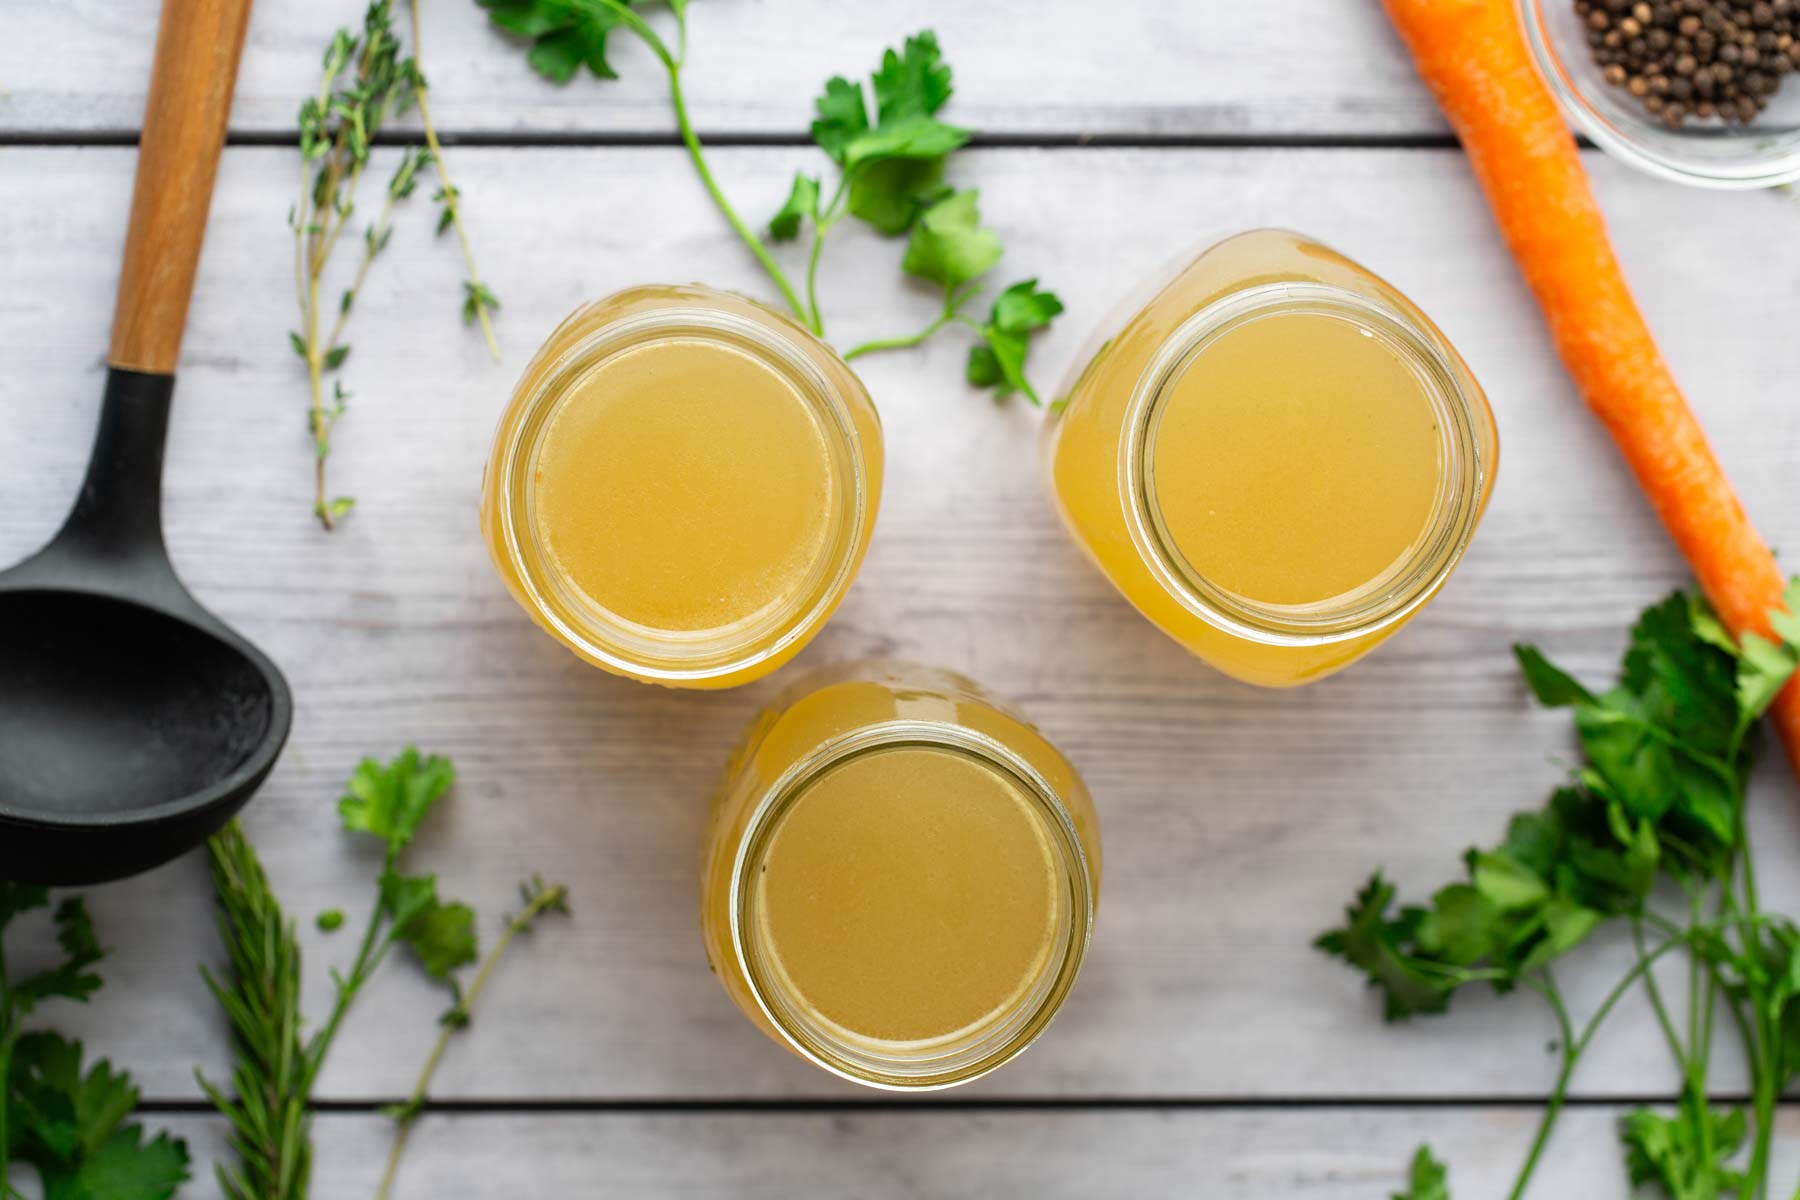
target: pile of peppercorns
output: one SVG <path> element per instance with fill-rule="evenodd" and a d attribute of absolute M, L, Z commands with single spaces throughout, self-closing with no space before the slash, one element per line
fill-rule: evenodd
<path fill-rule="evenodd" d="M 1673 129 L 1691 118 L 1716 118 L 1746 124 L 1768 105 L 1785 75 L 1800 66 L 1800 0 L 1575 0 L 1574 8 L 1585 24 L 1589 44 L 1607 82 L 1628 92 Z"/>

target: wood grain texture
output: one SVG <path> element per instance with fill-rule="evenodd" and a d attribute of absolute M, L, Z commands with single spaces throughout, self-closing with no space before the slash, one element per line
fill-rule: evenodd
<path fill-rule="evenodd" d="M 172 373 L 178 360 L 252 0 L 164 0 L 138 151 L 137 171 L 107 361 L 113 366 L 163 374 Z"/>
<path fill-rule="evenodd" d="M 535 869 L 572 884 L 577 915 L 515 950 L 440 1076 L 441 1097 L 488 1098 L 864 1097 L 767 1044 L 708 977 L 697 934 L 697 858 L 707 796 L 732 741 L 764 696 L 808 666 L 876 650 L 956 667 L 1020 702 L 1085 772 L 1101 810 L 1109 875 L 1093 953 L 1066 1012 L 1024 1059 L 959 1096 L 1480 1097 L 1543 1095 L 1553 1074 L 1548 1018 L 1526 998 L 1466 997 L 1449 1018 L 1387 1029 L 1354 978 L 1307 947 L 1376 864 L 1416 891 L 1448 878 L 1463 847 L 1498 835 L 1509 812 L 1541 801 L 1569 750 L 1566 716 L 1531 708 L 1506 649 L 1527 637 L 1594 678 L 1611 670 L 1631 616 L 1684 577 L 1678 559 L 1564 376 L 1460 159 L 1453 151 L 978 151 L 960 171 L 1008 242 L 1001 281 L 1036 273 L 1070 302 L 1035 363 L 1053 379 L 1112 304 L 1188 246 L 1260 222 L 1304 228 L 1385 273 L 1433 314 L 1487 385 L 1506 446 L 1494 502 L 1462 572 L 1417 623 L 1358 667 L 1304 692 L 1266 693 L 1227 681 L 1177 651 L 1115 596 L 1066 539 L 1042 493 L 1028 408 L 989 404 L 960 383 L 964 342 L 865 363 L 888 429 L 891 474 L 870 560 L 842 612 L 797 665 L 761 687 L 713 696 L 659 692 L 588 670 L 537 632 L 493 578 L 475 533 L 475 487 L 494 419 L 529 352 L 576 304 L 630 283 L 694 279 L 761 292 L 754 268 L 710 209 L 679 151 L 671 149 L 453 150 L 479 256 L 501 298 L 502 367 L 458 321 L 458 258 L 413 211 L 358 304 L 334 479 L 360 506 L 341 534 L 320 534 L 310 517 L 304 381 L 285 339 L 293 320 L 284 216 L 295 164 L 291 149 L 234 148 L 226 152 L 171 436 L 165 518 L 175 561 L 202 600 L 269 650 L 290 674 L 299 706 L 290 749 L 246 820 L 308 939 L 309 1011 L 322 1012 L 326 972 L 353 948 L 310 928 L 317 909 L 358 906 L 377 861 L 338 832 L 332 800 L 356 758 L 413 742 L 456 758 L 463 782 L 412 858 L 481 910 L 490 937 L 520 875 Z M 1651 321 L 1746 500 L 1777 545 L 1800 544 L 1792 483 L 1800 410 L 1792 401 L 1800 259 L 1793 202 L 1773 195 L 1703 194 L 1652 184 L 1594 157 L 1596 183 Z M 133 160 L 128 149 L 0 150 L 0 253 L 12 280 L 1 296 L 0 561 L 26 552 L 53 529 L 78 479 L 100 388 L 92 337 L 105 319 Z M 93 897 L 110 958 L 107 987 L 88 1008 L 53 1015 L 140 1073 L 152 1098 L 196 1098 L 191 1067 L 224 1068 L 224 1034 L 192 966 L 215 955 L 201 864 L 191 859 Z M 393 968 L 354 1013 L 322 1085 L 333 1099 L 400 1096 L 424 1054 L 441 1001 L 409 969 Z M 923 325 L 933 301 L 900 282 L 897 246 L 856 232 L 827 253 L 822 285 L 833 336 L 847 342 Z M 1575 1080 L 1587 1096 L 1661 1092 L 1673 1085 L 1646 1012 L 1633 998 Z M 1759 779 L 1753 816 L 1770 904 L 1800 908 L 1800 795 L 1777 769 Z M 805 150 L 723 151 L 720 178 L 749 214 L 774 210 Z M 1585 1007 L 1624 969 L 1626 947 L 1604 938 L 1567 985 Z"/>
<path fill-rule="evenodd" d="M 883 48 L 922 28 L 935 28 L 956 71 L 957 94 L 948 115 L 983 132 L 1015 135 L 1210 136 L 1443 133 L 1445 127 L 1374 2 L 1341 0 L 1258 0 L 1254 3 L 1116 4 L 1102 10 L 1080 0 L 899 0 L 808 5 L 800 17 L 794 0 L 703 0 L 693 6 L 689 101 L 701 129 L 739 134 L 804 135 L 814 99 L 828 76 L 872 71 Z M 620 33 L 608 54 L 622 80 L 605 84 L 586 77 L 563 88 L 536 77 L 508 37 L 491 29 L 472 0 L 425 0 L 426 59 L 435 119 L 444 130 L 492 134 L 673 133 L 661 69 L 642 46 Z M 156 17 L 156 0 L 61 0 L 53 5 L 0 5 L 0 132 L 129 131 L 143 109 L 142 72 Z M 247 132 L 292 132 L 298 101 L 316 87 L 319 60 L 333 26 L 359 24 L 365 0 L 261 4 L 254 18 L 232 128 Z"/>
<path fill-rule="evenodd" d="M 1454 1196 L 1485 1200 L 1506 1195 L 1532 1133 L 1537 1113 L 1521 1108 L 1269 1110 L 936 1111 L 924 1106 L 905 1112 L 720 1113 L 428 1116 L 417 1129 L 394 1194 L 396 1200 L 492 1200 L 497 1197 L 583 1197 L 592 1200 L 729 1196 L 737 1200 L 786 1200 L 799 1195 L 849 1200 L 993 1196 L 1064 1200 L 1376 1200 L 1404 1187 L 1403 1171 L 1415 1148 L 1427 1140 L 1448 1164 Z M 1625 1200 L 1630 1196 L 1614 1130 L 1619 1110 L 1603 1107 L 1569 1111 L 1544 1160 L 1533 1196 Z M 377 1116 L 333 1116 L 318 1121 L 317 1195 L 335 1197 L 370 1196 L 387 1150 L 388 1123 Z M 1789 1180 L 1800 1161 L 1800 1113 L 1788 1111 L 1779 1118 L 1773 1178 Z M 223 1147 L 218 1123 L 185 1118 L 169 1122 L 204 1162 Z"/>

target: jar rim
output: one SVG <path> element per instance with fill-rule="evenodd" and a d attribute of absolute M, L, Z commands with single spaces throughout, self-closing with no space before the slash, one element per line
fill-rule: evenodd
<path fill-rule="evenodd" d="M 787 1045 L 816 1065 L 846 1080 L 881 1089 L 906 1092 L 940 1090 L 978 1079 L 1022 1054 L 1050 1024 L 1072 987 L 1090 943 L 1095 911 L 1095 886 L 1086 851 L 1062 797 L 1037 769 L 1002 743 L 973 729 L 929 721 L 897 719 L 868 724 L 821 744 L 777 778 L 758 801 L 739 840 L 731 868 L 728 909 L 729 933 L 750 993 L 762 1015 Z M 752 935 L 757 909 L 753 886 L 781 819 L 825 772 L 866 755 L 911 746 L 963 752 L 1004 776 L 1033 802 L 1033 813 L 1050 831 L 1068 891 L 1049 961 L 1000 1017 L 948 1036 L 910 1045 L 912 1053 L 885 1053 L 834 1033 L 828 1021 L 810 1018 L 780 983 L 758 938 Z"/>
<path fill-rule="evenodd" d="M 606 322 L 562 348 L 542 368 L 497 457 L 500 543 L 537 615 L 581 653 L 621 672 L 656 682 L 679 684 L 731 676 L 784 654 L 820 622 L 851 583 L 857 563 L 858 532 L 866 521 L 870 504 L 867 467 L 851 408 L 841 391 L 790 337 L 738 313 L 689 304 L 663 306 Z M 614 356 L 654 342 L 674 338 L 700 338 L 743 350 L 783 377 L 808 406 L 827 441 L 827 462 L 835 497 L 825 541 L 801 585 L 779 603 L 718 630 L 666 631 L 631 623 L 584 596 L 552 565 L 535 516 L 535 468 L 549 422 L 581 378 Z"/>
<path fill-rule="evenodd" d="M 1489 464 L 1484 460 L 1474 405 L 1448 347 L 1399 308 L 1361 292 L 1313 281 L 1281 280 L 1239 289 L 1217 298 L 1184 320 L 1164 341 L 1140 375 L 1126 409 L 1118 463 L 1120 495 L 1130 539 L 1161 587 L 1188 612 L 1227 634 L 1248 641 L 1280 646 L 1320 646 L 1361 638 L 1403 621 L 1432 597 L 1458 564 L 1477 527 Z M 1431 406 L 1439 432 L 1440 469 L 1437 493 L 1422 535 L 1396 564 L 1350 592 L 1304 604 L 1267 604 L 1232 592 L 1204 577 L 1178 548 L 1164 523 L 1155 487 L 1155 440 L 1171 387 L 1199 355 L 1227 333 L 1271 316 L 1309 314 L 1350 321 L 1378 339 L 1409 367 Z"/>

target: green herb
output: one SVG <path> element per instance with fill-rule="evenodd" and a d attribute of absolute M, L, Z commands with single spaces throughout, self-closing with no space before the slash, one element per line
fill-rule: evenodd
<path fill-rule="evenodd" d="M 536 71 L 558 82 L 568 82 L 584 65 L 597 76 L 606 79 L 618 78 L 606 58 L 607 36 L 624 22 L 610 7 L 573 0 L 477 0 L 488 12 L 492 24 L 533 41 L 528 60 Z M 628 0 L 635 5 L 643 0 Z"/>
<path fill-rule="evenodd" d="M 1646 993 L 1683 1082 L 1674 1113 L 1634 1110 L 1620 1124 L 1631 1182 L 1651 1185 L 1673 1200 L 1766 1196 L 1775 1099 L 1800 1070 L 1800 926 L 1761 907 L 1743 818 L 1754 726 L 1800 662 L 1800 584 L 1797 580 L 1770 619 L 1778 642 L 1751 635 L 1736 641 L 1701 601 L 1678 594 L 1644 612 L 1633 630 L 1617 686 L 1596 694 L 1529 645 L 1515 648 L 1526 681 L 1542 704 L 1571 708 L 1584 761 L 1541 809 L 1515 815 L 1503 843 L 1465 855 L 1466 877 L 1435 892 L 1427 904 L 1395 907 L 1395 890 L 1378 872 L 1357 895 L 1343 924 L 1316 944 L 1365 973 L 1390 1021 L 1446 1011 L 1458 989 L 1474 984 L 1538 993 L 1548 1004 L 1558 1030 L 1560 1069 L 1545 1113 L 1510 1194 L 1524 1196 L 1582 1055 L 1619 999 L 1636 986 Z M 1554 966 L 1610 921 L 1629 926 L 1637 960 L 1578 1028 L 1557 983 Z M 1709 1099 L 1712 1046 L 1720 1013 L 1741 1042 L 1753 1084 L 1749 1114 Z M 1678 1012 L 1650 967 L 1676 951 L 1687 960 L 1685 1011 Z M 1658 880 L 1668 880 L 1686 902 L 1673 916 L 1655 899 Z M 1747 1162 L 1732 1165 L 1747 1141 Z"/>
<path fill-rule="evenodd" d="M 231 1121 L 234 1162 L 217 1166 L 218 1183 L 227 1200 L 300 1200 L 308 1194 L 312 1156 L 309 1107 L 312 1090 L 337 1034 L 355 1000 L 395 946 L 405 946 L 429 975 L 447 984 L 454 1000 L 445 1025 L 466 1025 L 468 1010 L 507 943 L 542 912 L 561 908 L 566 892 L 558 885 L 538 889 L 548 896 L 510 924 L 466 993 L 454 973 L 477 959 L 476 917 L 469 905 L 439 899 L 436 876 L 403 874 L 400 861 L 424 821 L 453 784 L 456 773 L 448 760 L 409 748 L 389 763 L 362 761 L 348 781 L 337 806 L 344 829 L 380 839 L 385 850 L 358 948 L 347 971 L 332 973 L 334 1000 L 326 1021 L 308 1037 L 299 1004 L 303 963 L 295 929 L 271 887 L 251 844 L 235 821 L 209 841 L 208 848 L 228 966 L 220 975 L 202 966 L 202 975 L 230 1021 L 237 1053 L 229 1091 L 201 1077 L 201 1085 L 214 1106 Z M 418 1104 L 445 1045 L 439 1038 L 417 1092 Z"/>
<path fill-rule="evenodd" d="M 478 323 L 493 360 L 499 362 L 501 355 L 492 325 L 492 313 L 500 308 L 500 300 L 481 279 L 475 261 L 471 243 L 461 216 L 460 191 L 452 184 L 430 111 L 427 82 L 416 64 L 422 57 L 422 26 L 419 0 L 408 0 L 415 69 L 412 73 L 413 101 L 419 111 L 426 151 L 440 184 L 432 197 L 441 206 L 436 231 L 439 236 L 454 228 L 466 271 L 462 312 L 465 324 Z"/>
<path fill-rule="evenodd" d="M 62 957 L 58 964 L 15 982 L 7 973 L 3 934 L 16 918 L 51 905 L 46 888 L 0 881 L 0 1200 L 24 1200 L 6 1181 L 8 1164 L 25 1163 L 37 1171 L 46 1200 L 167 1200 L 190 1175 L 186 1143 L 161 1133 L 146 1141 L 141 1126 L 125 1122 L 138 1105 L 139 1091 L 129 1076 L 103 1059 L 83 1070 L 83 1045 L 48 1031 L 24 1032 L 23 1021 L 40 1005 L 55 998 L 84 1002 L 102 985 L 93 969 L 103 955 L 91 920 L 80 897 L 62 899 L 52 916 Z"/>
<path fill-rule="evenodd" d="M 202 966 L 203 980 L 227 1016 L 236 1050 L 230 1093 L 196 1074 L 209 1101 L 230 1122 L 233 1164 L 217 1163 L 214 1170 L 221 1194 L 229 1200 L 299 1200 L 309 1192 L 312 1154 L 308 1100 L 313 1075 L 327 1045 L 304 1039 L 300 1006 L 301 952 L 295 930 L 271 888 L 251 843 L 235 820 L 208 841 L 207 850 L 218 910 L 217 921 L 229 964 L 221 976 Z"/>
<path fill-rule="evenodd" d="M 977 338 L 966 373 L 967 381 L 1002 397 L 1021 391 L 1036 405 L 1040 398 L 1023 370 L 1032 336 L 1063 310 L 1059 300 L 1028 279 L 1003 291 L 986 323 L 968 313 L 1004 252 L 999 236 L 981 224 L 974 190 L 955 190 L 945 182 L 948 158 L 969 142 L 972 133 L 937 116 L 952 96 L 952 73 L 931 30 L 923 31 L 885 53 L 867 88 L 842 76 L 830 78 L 816 101 L 811 136 L 837 170 L 829 189 L 819 174 L 797 171 L 787 197 L 765 227 L 769 241 L 795 241 L 811 228 L 803 288 L 796 287 L 763 238 L 744 221 L 719 187 L 687 113 L 682 87 L 687 41 L 686 0 L 670 0 L 677 36 L 672 47 L 627 0 L 477 0 L 495 26 L 530 40 L 529 63 L 544 76 L 565 83 L 585 66 L 599 78 L 616 78 L 606 56 L 607 37 L 620 28 L 642 39 L 666 69 L 677 126 L 704 187 L 802 325 L 823 338 L 827 325 L 819 297 L 818 274 L 826 238 L 846 216 L 854 216 L 886 236 L 909 235 L 901 270 L 942 290 L 942 309 L 928 325 L 912 333 L 868 341 L 845 350 L 843 358 L 917 346 L 952 324 L 968 328 Z"/>
<path fill-rule="evenodd" d="M 1391 1195 L 1391 1200 L 1450 1200 L 1447 1167 L 1435 1158 L 1428 1146 L 1420 1146 L 1410 1164 L 1407 1191 Z"/>
<path fill-rule="evenodd" d="M 484 988 L 502 955 L 515 937 L 530 930 L 538 919 L 548 913 L 569 914 L 566 887 L 560 884 L 548 884 L 535 875 L 520 885 L 522 910 L 510 918 L 466 990 L 457 992 L 455 1004 L 438 1019 L 442 1029 L 426 1060 L 411 1094 L 405 1102 L 386 1111 L 396 1122 L 396 1128 L 375 1200 L 387 1200 L 412 1126 L 423 1109 L 431 1081 L 455 1033 L 469 1025 L 471 1008 Z"/>
<path fill-rule="evenodd" d="M 306 365 L 310 388 L 308 427 L 314 446 L 314 514 L 327 531 L 354 509 L 353 498 L 329 494 L 326 471 L 334 430 L 346 412 L 350 393 L 335 379 L 328 395 L 325 376 L 342 368 L 352 348 L 342 338 L 371 266 L 391 240 L 396 206 L 415 192 L 421 171 L 429 165 L 440 182 L 435 197 L 441 208 L 439 232 L 454 226 L 466 265 L 464 320 L 479 322 L 492 355 L 500 357 L 490 319 L 499 302 L 480 279 L 429 111 L 426 82 L 416 62 L 420 28 L 417 0 L 410 0 L 415 57 L 404 57 L 394 27 L 391 0 L 371 0 L 359 34 L 339 28 L 325 52 L 319 86 L 299 107 L 298 128 L 303 167 L 299 198 L 287 217 L 294 239 L 294 265 L 301 329 L 289 333 L 290 345 Z M 415 105 L 419 111 L 427 145 L 405 151 L 388 182 L 377 218 L 365 228 L 352 280 L 332 307 L 326 302 L 324 278 L 332 256 L 356 211 L 356 198 L 376 137 L 388 118 Z"/>

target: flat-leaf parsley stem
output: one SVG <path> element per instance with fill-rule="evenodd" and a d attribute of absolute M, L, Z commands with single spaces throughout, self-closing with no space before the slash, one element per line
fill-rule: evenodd
<path fill-rule="evenodd" d="M 735 210 L 714 177 L 687 109 L 681 79 L 687 48 L 686 3 L 670 4 L 677 21 L 679 53 L 672 52 L 664 41 L 641 16 L 619 0 L 590 0 L 594 4 L 609 11 L 646 43 L 665 68 L 669 82 L 671 102 L 682 140 L 703 185 L 717 208 L 764 269 L 798 320 L 816 334 L 820 331 L 815 315 L 809 313 L 798 294 L 759 236 L 754 233 Z"/>
<path fill-rule="evenodd" d="M 816 334 L 821 332 L 816 315 L 810 314 L 796 291 L 761 239 L 747 225 L 734 209 L 713 176 L 687 111 L 681 85 L 681 62 L 670 59 L 665 61 L 668 71 L 672 103 L 683 140 L 703 185 L 724 217 L 762 266 L 783 297 L 784 301 L 802 323 Z"/>

